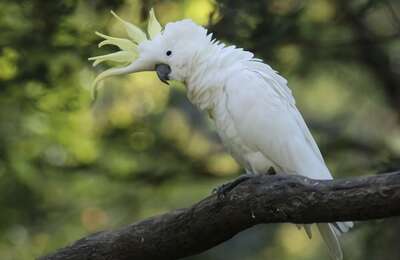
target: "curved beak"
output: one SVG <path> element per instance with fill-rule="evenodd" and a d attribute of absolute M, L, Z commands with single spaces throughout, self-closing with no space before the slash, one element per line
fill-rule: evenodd
<path fill-rule="evenodd" d="M 161 81 L 166 84 L 169 85 L 168 80 L 170 79 L 169 76 L 170 72 L 171 74 L 171 69 L 169 65 L 161 63 L 162 64 L 158 64 L 155 66 L 155 70 L 157 74 L 157 75 L 160 80 Z"/>

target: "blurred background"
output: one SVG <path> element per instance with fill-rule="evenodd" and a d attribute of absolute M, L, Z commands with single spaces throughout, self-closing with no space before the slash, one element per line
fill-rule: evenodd
<path fill-rule="evenodd" d="M 57 1 L 27 0 L 14 1 L 0 0 L 0 260 L 25 260 L 42 255 L 95 231 L 114 228 L 173 209 L 188 206 L 209 194 L 214 187 L 239 175 L 243 171 L 223 149 L 210 121 L 187 101 L 183 86 L 165 87 L 153 72 L 107 79 L 95 103 L 91 105 L 91 84 L 96 74 L 106 69 L 108 64 L 93 68 L 86 58 L 107 53 L 113 49 L 97 49 L 98 38 L 93 31 L 119 36 L 124 36 L 122 29 L 108 11 L 112 9 L 126 19 L 145 27 L 148 11 L 153 6 L 162 24 L 187 17 L 209 28 L 219 40 L 253 51 L 288 79 L 298 105 L 317 140 L 331 170 L 339 178 L 380 173 L 400 168 L 400 2 L 396 0 L 315 0 L 311 1 L 289 0 L 260 1 L 228 0 L 215 1 L 203 0 L 151 1 L 127 0 L 61 0 Z M 258 225 L 238 235 L 230 241 L 200 255 L 186 259 L 243 259 L 248 260 L 275 259 L 291 260 L 328 259 L 327 251 L 316 233 L 311 241 L 292 224 Z M 399 218 L 358 223 L 353 230 L 342 238 L 346 259 L 400 259 L 400 222 Z"/>

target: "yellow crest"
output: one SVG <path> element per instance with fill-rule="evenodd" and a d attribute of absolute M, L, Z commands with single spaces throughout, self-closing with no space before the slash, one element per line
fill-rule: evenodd
<path fill-rule="evenodd" d="M 99 56 L 91 57 L 87 60 L 93 61 L 93 67 L 105 61 L 109 61 L 116 62 L 124 64 L 131 63 L 138 57 L 138 45 L 142 42 L 148 39 L 152 39 L 161 32 L 162 28 L 160 24 L 157 20 L 155 16 L 153 8 L 149 12 L 149 18 L 147 30 L 149 38 L 147 38 L 146 34 L 138 27 L 133 24 L 126 21 L 119 17 L 115 12 L 111 11 L 111 13 L 115 18 L 119 20 L 124 27 L 127 34 L 129 38 L 119 38 L 110 36 L 97 32 L 95 34 L 105 39 L 98 44 L 99 48 L 105 45 L 112 45 L 117 46 L 120 50 L 116 52 L 104 55 Z M 96 78 L 94 82 L 94 97 L 96 97 L 96 90 L 97 83 L 107 77 L 117 74 L 118 68 L 111 68 L 99 74 Z"/>

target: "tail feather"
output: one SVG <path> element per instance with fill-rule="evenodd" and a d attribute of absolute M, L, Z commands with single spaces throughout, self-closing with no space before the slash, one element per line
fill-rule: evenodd
<path fill-rule="evenodd" d="M 299 225 L 301 224 L 296 224 L 296 226 L 299 230 L 303 227 L 309 239 L 312 239 L 312 233 L 311 226 L 313 225 L 309 224 L 305 224 Z"/>
<path fill-rule="evenodd" d="M 327 245 L 330 257 L 334 260 L 342 260 L 343 258 L 343 253 L 338 239 L 338 235 L 337 234 L 339 230 L 335 231 L 335 227 L 334 224 L 326 223 L 317 223 L 317 226 L 322 237 L 326 244 Z M 341 226 L 338 227 L 341 229 Z"/>
<path fill-rule="evenodd" d="M 337 231 L 338 235 L 342 235 L 340 234 L 343 233 L 350 231 L 348 230 L 354 226 L 353 222 L 335 222 L 337 223 L 333 223 L 331 224 L 335 227 L 335 231 Z"/>
<path fill-rule="evenodd" d="M 305 223 L 304 228 L 309 239 L 312 239 L 312 235 L 311 224 L 306 224 Z"/>
<path fill-rule="evenodd" d="M 317 226 L 322 237 L 329 250 L 329 254 L 332 260 L 343 260 L 343 254 L 338 238 L 341 234 L 346 232 L 354 226 L 353 222 L 337 222 L 335 223 L 317 223 Z M 311 230 L 311 225 L 309 224 L 302 225 L 305 230 L 308 236 L 311 240 L 312 235 Z M 296 225 L 300 230 L 301 225 Z"/>

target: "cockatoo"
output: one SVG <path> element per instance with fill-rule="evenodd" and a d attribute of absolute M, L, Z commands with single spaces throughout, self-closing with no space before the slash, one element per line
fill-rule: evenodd
<path fill-rule="evenodd" d="M 201 110 L 206 111 L 214 122 L 219 135 L 224 145 L 238 163 L 245 169 L 247 174 L 228 185 L 224 185 L 217 192 L 224 192 L 244 179 L 249 178 L 254 174 L 266 173 L 272 168 L 278 174 L 296 174 L 315 179 L 330 180 L 332 176 L 326 165 L 319 149 L 295 103 L 294 99 L 285 79 L 261 60 L 254 57 L 253 53 L 234 46 L 228 46 L 213 39 L 206 29 L 187 19 L 169 23 L 163 29 L 151 9 L 148 24 L 148 35 L 136 26 L 124 20 L 111 11 L 112 15 L 122 23 L 129 37 L 127 39 L 108 36 L 97 32 L 104 39 L 98 47 L 109 44 L 118 46 L 121 50 L 111 54 L 89 58 L 96 65 L 104 61 L 124 62 L 126 66 L 108 69 L 100 74 L 95 80 L 95 84 L 109 76 L 148 71 L 155 71 L 161 81 L 168 84 L 168 80 L 182 81 L 186 85 L 188 99 Z M 318 223 L 317 227 L 328 247 L 331 258 L 335 260 L 343 259 L 343 254 L 337 237 L 353 226 L 353 222 L 337 222 L 335 223 Z M 307 235 L 311 238 L 310 225 L 304 225 Z"/>

